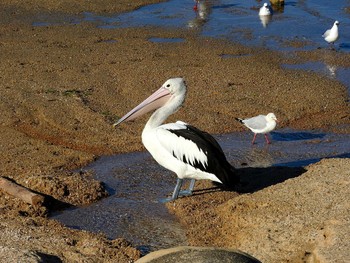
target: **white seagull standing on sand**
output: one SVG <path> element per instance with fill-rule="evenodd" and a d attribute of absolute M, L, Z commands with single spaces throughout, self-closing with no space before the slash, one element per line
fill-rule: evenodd
<path fill-rule="evenodd" d="M 262 7 L 259 10 L 259 16 L 269 16 L 273 14 L 273 10 L 272 10 L 271 6 L 266 3 L 264 3 Z"/>
<path fill-rule="evenodd" d="M 165 201 L 175 200 L 179 195 L 187 195 L 191 194 L 194 187 L 195 180 L 208 179 L 221 184 L 227 187 L 232 187 L 239 183 L 239 177 L 234 169 L 227 160 L 220 146 L 217 142 L 211 135 L 183 122 L 179 121 L 175 123 L 163 124 L 166 119 L 180 108 L 184 101 L 186 96 L 186 86 L 185 81 L 181 78 L 173 78 L 168 80 L 154 93 L 115 123 L 114 127 L 125 121 L 132 120 L 148 112 L 155 110 L 146 124 L 142 133 L 142 141 L 145 147 L 159 164 L 169 170 L 173 171 L 178 177 L 177 182 L 172 197 Z M 180 191 L 184 178 L 192 179 L 188 191 Z"/>
<path fill-rule="evenodd" d="M 274 113 L 270 113 L 265 116 L 266 115 L 260 115 L 250 118 L 245 119 L 235 118 L 237 120 L 248 128 L 254 133 L 254 137 L 252 141 L 252 144 L 254 144 L 256 137 L 258 133 L 264 134 L 267 143 L 270 144 L 270 142 L 267 136 L 267 132 L 268 133 L 275 129 L 277 123 L 277 119 Z"/>
<path fill-rule="evenodd" d="M 322 36 L 325 40 L 326 41 L 331 44 L 335 44 L 334 43 L 339 37 L 338 25 L 340 24 L 339 21 L 335 21 L 331 29 L 326 30 L 326 31 Z"/>

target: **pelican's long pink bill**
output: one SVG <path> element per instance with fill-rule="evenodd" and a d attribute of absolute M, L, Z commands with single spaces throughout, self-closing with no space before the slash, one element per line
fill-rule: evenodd
<path fill-rule="evenodd" d="M 114 127 L 124 121 L 128 121 L 133 120 L 140 116 L 156 109 L 162 106 L 170 99 L 171 95 L 170 91 L 167 89 L 163 87 L 159 89 L 151 95 L 141 103 L 129 112 L 126 114 L 114 124 L 113 125 Z"/>

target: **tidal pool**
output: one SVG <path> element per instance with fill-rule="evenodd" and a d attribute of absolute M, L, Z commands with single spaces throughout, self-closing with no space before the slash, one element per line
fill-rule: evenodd
<path fill-rule="evenodd" d="M 95 177 L 106 184 L 111 196 L 89 206 L 65 210 L 52 216 L 69 227 L 103 233 L 110 238 L 124 237 L 145 253 L 160 249 L 187 244 L 184 230 L 175 217 L 169 214 L 164 204 L 160 200 L 172 192 L 176 182 L 175 175 L 159 166 L 147 152 L 141 152 L 102 157 L 93 163 L 81 169 L 94 171 Z M 266 145 L 263 135 L 257 137 L 257 144 L 251 146 L 252 133 L 248 132 L 233 133 L 215 136 L 222 147 L 230 163 L 238 169 L 244 169 L 248 167 L 267 169 L 274 166 L 291 167 L 301 167 L 318 161 L 323 158 L 337 157 L 341 158 L 350 157 L 350 135 L 344 134 L 331 134 L 315 131 L 298 131 L 283 129 L 271 133 L 272 145 Z M 182 198 L 196 198 L 194 196 Z"/>

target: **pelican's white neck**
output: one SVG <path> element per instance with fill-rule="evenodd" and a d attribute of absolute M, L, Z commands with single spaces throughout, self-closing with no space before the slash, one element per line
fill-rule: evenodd
<path fill-rule="evenodd" d="M 158 126 L 162 125 L 169 116 L 177 111 L 181 106 L 184 101 L 185 97 L 185 94 L 182 94 L 178 95 L 173 95 L 165 105 L 158 109 L 153 113 L 148 121 L 145 126 L 144 131 L 151 129 L 157 128 Z"/>

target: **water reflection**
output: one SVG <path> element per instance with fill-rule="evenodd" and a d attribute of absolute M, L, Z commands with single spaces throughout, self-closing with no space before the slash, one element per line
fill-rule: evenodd
<path fill-rule="evenodd" d="M 269 24 L 272 19 L 272 15 L 259 15 L 260 20 L 264 28 L 266 28 L 268 24 Z"/>
<path fill-rule="evenodd" d="M 350 72 L 350 68 L 346 68 L 340 67 L 330 63 L 329 64 L 325 62 L 305 62 L 307 63 L 295 64 L 287 64 L 281 65 L 285 68 L 290 69 L 297 69 L 309 71 L 313 71 L 315 72 L 324 74 L 329 77 L 333 79 L 335 79 L 341 82 L 347 87 L 347 88 L 350 95 L 350 77 L 349 79 Z"/>
<path fill-rule="evenodd" d="M 333 65 L 326 64 L 326 68 L 328 69 L 329 73 L 330 76 L 334 78 L 335 77 L 336 77 L 337 66 Z"/>
<path fill-rule="evenodd" d="M 195 4 L 194 8 L 193 8 L 196 15 L 194 19 L 189 21 L 188 22 L 188 28 L 197 29 L 201 28 L 206 22 L 208 18 L 211 11 L 212 5 L 206 0 L 195 0 Z"/>
<path fill-rule="evenodd" d="M 272 8 L 274 12 L 276 12 L 283 13 L 285 8 L 285 4 L 284 1 L 270 1 L 271 5 Z"/>

